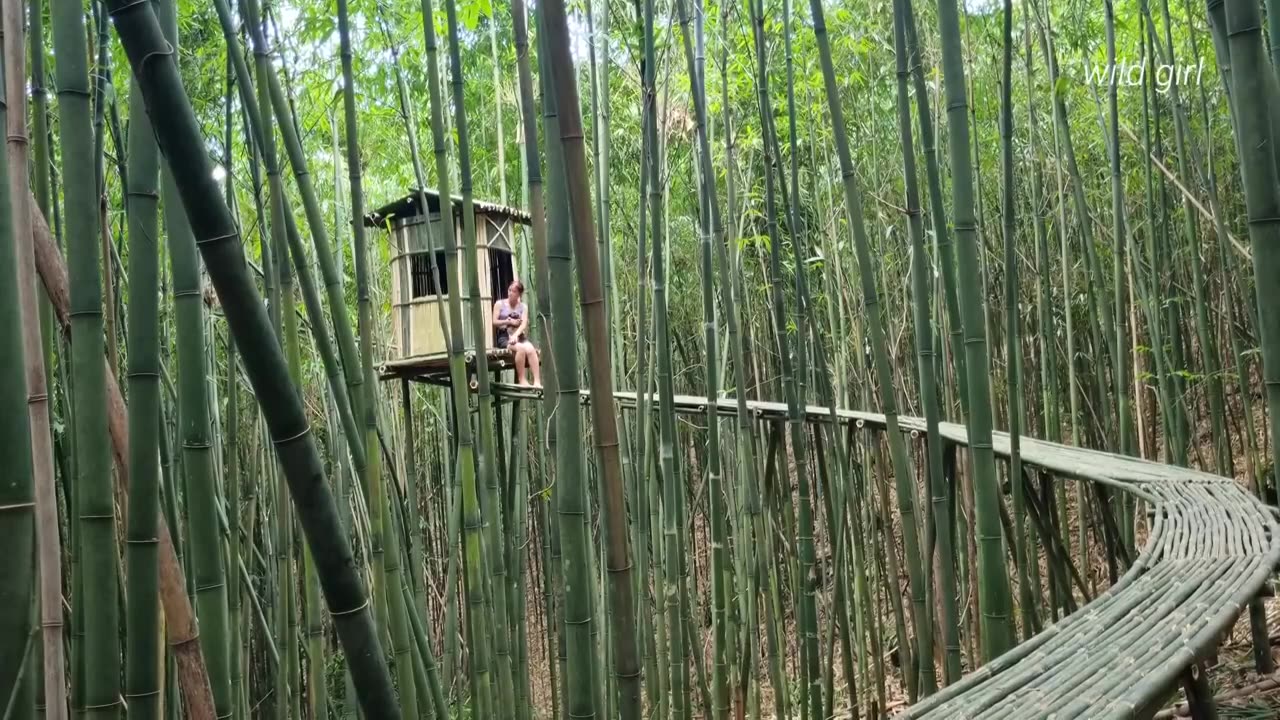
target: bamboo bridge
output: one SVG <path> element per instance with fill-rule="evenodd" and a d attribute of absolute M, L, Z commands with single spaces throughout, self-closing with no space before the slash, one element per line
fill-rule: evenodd
<path fill-rule="evenodd" d="M 1099 484 L 1128 494 L 1147 503 L 1151 526 L 1144 545 L 1122 578 L 1083 607 L 948 687 L 902 711 L 898 717 L 914 719 L 1007 718 L 1148 718 L 1166 704 L 1170 693 L 1198 662 L 1212 655 L 1250 601 L 1260 594 L 1280 562 L 1280 512 L 1262 503 L 1233 480 L 1200 471 L 1025 437 L 1020 440 L 1021 463 L 1059 477 Z M 811 423 L 837 423 L 850 429 L 885 430 L 885 415 L 809 404 L 802 419 Z M 747 408 L 759 423 L 787 420 L 786 403 L 748 400 Z M 390 366 L 388 375 L 448 386 L 448 374 Z M 542 389 L 493 382 L 493 394 L 510 400 L 542 398 Z M 674 408 L 679 414 L 706 415 L 709 403 L 705 396 L 675 395 Z M 938 432 L 950 445 L 968 445 L 965 426 L 943 422 Z M 927 426 L 922 418 L 899 417 L 900 430 L 924 436 Z M 719 415 L 736 416 L 737 399 L 723 396 L 714 401 Z M 998 457 L 1010 457 L 1009 434 L 996 432 L 992 441 Z M 619 407 L 636 409 L 636 393 L 616 392 Z M 1038 513 L 1034 499 L 1028 508 L 1034 522 Z M 590 394 L 581 390 L 581 403 L 589 404 Z M 1198 698 L 1190 696 L 1194 713 Z"/>

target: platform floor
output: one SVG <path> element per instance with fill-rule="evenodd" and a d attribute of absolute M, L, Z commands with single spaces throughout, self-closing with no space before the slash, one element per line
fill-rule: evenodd
<path fill-rule="evenodd" d="M 382 365 L 380 375 L 381 380 L 407 379 L 439 385 L 450 385 L 449 375 L 450 371 L 449 358 L 447 354 L 436 355 L 390 360 Z M 488 369 L 492 371 L 500 371 L 513 368 L 513 354 L 510 350 L 493 348 L 488 350 L 486 354 Z M 464 358 L 469 373 L 474 373 L 476 364 L 475 352 L 467 351 Z"/>

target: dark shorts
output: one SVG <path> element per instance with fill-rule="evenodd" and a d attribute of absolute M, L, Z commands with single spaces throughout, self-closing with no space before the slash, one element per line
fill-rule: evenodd
<path fill-rule="evenodd" d="M 499 334 L 496 339 L 496 346 L 500 349 L 508 349 L 512 342 L 509 335 L 505 333 Z M 520 338 L 514 342 L 523 342 L 527 341 L 527 338 Z"/>

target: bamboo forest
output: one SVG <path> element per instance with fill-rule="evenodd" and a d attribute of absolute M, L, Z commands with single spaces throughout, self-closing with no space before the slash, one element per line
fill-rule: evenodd
<path fill-rule="evenodd" d="M 1280 718 L 1280 475 L 1280 0 L 0 0 L 0 413 L 0 609 L 0 719 L 737 720 L 1186 718 Z"/>

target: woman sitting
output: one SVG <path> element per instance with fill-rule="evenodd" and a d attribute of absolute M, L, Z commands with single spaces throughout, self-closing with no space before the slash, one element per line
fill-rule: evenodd
<path fill-rule="evenodd" d="M 541 387 L 540 362 L 538 351 L 529 340 L 527 335 L 528 323 L 528 308 L 522 300 L 524 285 L 517 280 L 509 284 L 507 297 L 495 303 L 493 310 L 493 325 L 497 334 L 496 341 L 497 347 L 511 350 L 514 355 L 516 379 L 516 385 L 527 385 L 525 378 L 526 367 L 532 372 L 533 387 Z"/>

